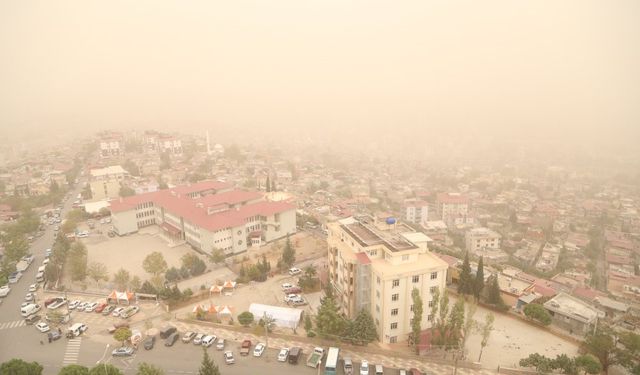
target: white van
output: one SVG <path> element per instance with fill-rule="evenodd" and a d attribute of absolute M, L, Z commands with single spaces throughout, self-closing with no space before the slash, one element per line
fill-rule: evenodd
<path fill-rule="evenodd" d="M 46 265 L 43 265 L 39 267 L 37 271 L 39 273 L 44 273 L 46 268 Z"/>
<path fill-rule="evenodd" d="M 214 335 L 206 335 L 202 340 L 202 341 L 201 345 L 205 347 L 209 347 L 215 342 L 217 337 Z"/>
<path fill-rule="evenodd" d="M 43 282 L 44 280 L 44 272 L 38 272 L 36 276 L 36 281 L 39 282 Z"/>
<path fill-rule="evenodd" d="M 30 304 L 21 308 L 21 314 L 23 317 L 27 317 L 40 311 L 41 307 L 40 305 L 36 304 Z"/>
<path fill-rule="evenodd" d="M 69 329 L 67 335 L 69 336 L 76 337 L 80 335 L 88 329 L 87 325 L 83 323 L 76 323 L 69 327 Z"/>
<path fill-rule="evenodd" d="M 375 365 L 375 375 L 383 375 L 383 366 L 379 364 Z"/>

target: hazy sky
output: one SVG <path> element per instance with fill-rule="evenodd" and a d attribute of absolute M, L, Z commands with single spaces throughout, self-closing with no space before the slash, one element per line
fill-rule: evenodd
<path fill-rule="evenodd" d="M 320 0 L 176 0 L 96 1 L 86 0 L 50 1 L 8 0 L 0 2 L 0 133 L 41 127 L 87 129 L 146 127 L 187 130 L 233 128 L 240 134 L 251 129 L 308 129 L 353 135 L 385 132 L 424 140 L 437 132 L 537 136 L 549 134 L 572 141 L 579 134 L 602 138 L 640 139 L 640 0 L 429 1 L 425 0 L 376 1 Z"/>

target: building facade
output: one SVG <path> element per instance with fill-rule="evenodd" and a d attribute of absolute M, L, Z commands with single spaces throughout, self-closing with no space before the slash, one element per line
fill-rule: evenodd
<path fill-rule="evenodd" d="M 422 224 L 428 222 L 428 204 L 427 202 L 415 199 L 405 200 L 405 221 L 415 224 Z"/>
<path fill-rule="evenodd" d="M 89 184 L 91 191 L 93 200 L 111 199 L 119 196 L 121 185 L 129 176 L 129 173 L 120 166 L 116 165 L 98 169 L 92 169 L 89 174 L 90 176 Z"/>
<path fill-rule="evenodd" d="M 227 255 L 245 252 L 257 236 L 261 240 L 253 243 L 270 242 L 296 232 L 296 218 L 295 207 L 292 203 L 267 201 L 261 193 L 237 190 L 222 182 L 207 181 L 195 184 L 177 187 L 115 200 L 111 202 L 112 221 L 116 234 L 121 235 L 137 232 L 140 228 L 156 224 L 171 238 L 176 241 L 183 241 L 200 250 L 210 252 L 214 249 L 220 249 Z"/>
<path fill-rule="evenodd" d="M 501 236 L 496 232 L 490 229 L 486 228 L 472 228 L 465 233 L 465 246 L 467 251 L 474 253 L 480 250 L 485 249 L 499 249 Z"/>
<path fill-rule="evenodd" d="M 422 322 L 422 327 L 429 327 L 432 319 L 428 312 L 436 290 L 443 291 L 445 287 L 448 264 L 428 250 L 429 237 L 404 226 L 386 226 L 375 223 L 373 218 L 356 218 L 351 217 L 328 224 L 328 249 L 329 279 L 343 313 L 350 318 L 354 318 L 361 309 L 369 310 L 375 322 L 380 342 L 391 343 L 408 340 L 411 332 L 411 321 L 413 317 L 413 301 L 411 295 L 414 288 L 419 290 L 424 304 Z"/>
<path fill-rule="evenodd" d="M 437 216 L 449 226 L 459 224 L 466 224 L 471 219 L 469 215 L 469 204 L 468 199 L 466 196 L 459 193 L 442 193 L 437 195 L 436 204 Z"/>
<path fill-rule="evenodd" d="M 120 157 L 124 155 L 125 146 L 124 144 L 124 140 L 121 134 L 117 133 L 102 133 L 99 142 L 99 147 L 100 157 L 105 158 L 116 157 Z"/>

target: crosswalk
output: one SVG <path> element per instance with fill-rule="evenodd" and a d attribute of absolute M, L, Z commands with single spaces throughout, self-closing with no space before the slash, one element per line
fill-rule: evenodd
<path fill-rule="evenodd" d="M 82 337 L 76 337 L 78 338 L 69 339 L 67 342 L 66 350 L 64 355 L 63 364 L 64 365 L 76 364 L 78 360 L 81 344 Z"/>
<path fill-rule="evenodd" d="M 4 322 L 0 323 L 0 330 L 15 328 L 21 327 L 27 324 L 26 323 L 24 320 L 16 320 L 18 321 Z"/>

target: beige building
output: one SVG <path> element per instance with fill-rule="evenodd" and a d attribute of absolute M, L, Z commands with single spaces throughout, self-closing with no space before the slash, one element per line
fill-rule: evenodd
<path fill-rule="evenodd" d="M 388 224 L 374 221 L 371 217 L 356 219 L 352 217 L 328 224 L 328 243 L 329 279 L 334 289 L 343 313 L 350 318 L 354 318 L 361 309 L 369 310 L 375 322 L 380 342 L 391 343 L 407 340 L 411 331 L 411 325 L 413 305 L 411 294 L 414 288 L 419 289 L 423 302 L 422 328 L 430 327 L 429 307 L 436 289 L 444 290 L 446 282 L 447 263 L 428 250 L 429 237 L 401 224 Z"/>
<path fill-rule="evenodd" d="M 473 253 L 483 249 L 499 249 L 501 236 L 496 232 L 490 229 L 486 228 L 472 228 L 465 233 L 465 240 L 466 250 Z"/>
<path fill-rule="evenodd" d="M 118 165 L 97 169 L 92 169 L 90 172 L 90 179 L 89 184 L 92 195 L 92 200 L 98 200 L 115 198 L 119 196 L 121 185 L 121 183 L 129 177 L 129 173 L 120 166 Z"/>
<path fill-rule="evenodd" d="M 449 226 L 461 224 L 466 224 L 473 221 L 469 214 L 469 204 L 468 199 L 466 196 L 459 193 L 442 193 L 437 195 L 436 204 L 436 209 L 438 218 L 445 222 Z"/>

